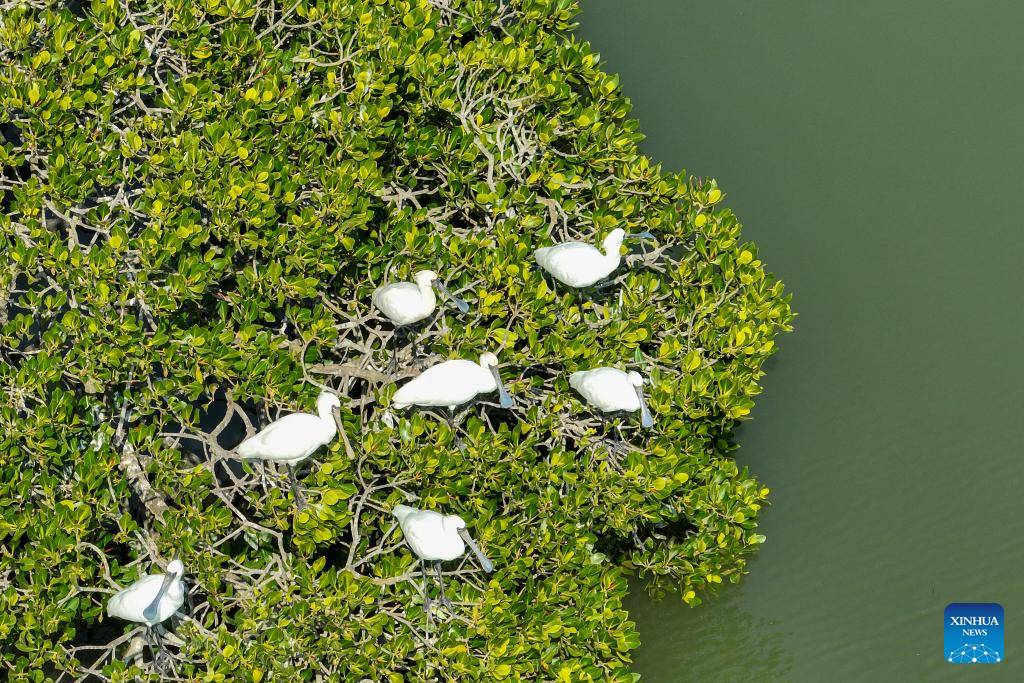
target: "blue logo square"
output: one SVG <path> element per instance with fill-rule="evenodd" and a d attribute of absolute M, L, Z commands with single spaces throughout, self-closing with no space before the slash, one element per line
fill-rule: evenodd
<path fill-rule="evenodd" d="M 944 645 L 944 658 L 950 663 L 998 663 L 1004 659 L 1004 628 L 1003 624 L 1004 612 L 1002 606 L 996 603 L 952 603 L 945 608 Z"/>

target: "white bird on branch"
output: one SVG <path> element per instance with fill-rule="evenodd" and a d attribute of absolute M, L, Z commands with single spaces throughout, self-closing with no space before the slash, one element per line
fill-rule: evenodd
<path fill-rule="evenodd" d="M 373 304 L 393 323 L 398 326 L 408 326 L 423 320 L 434 312 L 436 305 L 436 299 L 433 288 L 437 288 L 455 303 L 462 313 L 469 311 L 467 302 L 456 296 L 449 290 L 434 271 L 424 270 L 416 273 L 413 282 L 401 282 L 393 283 L 377 288 L 372 295 Z"/>
<path fill-rule="evenodd" d="M 623 242 L 627 237 L 624 229 L 616 228 L 602 242 L 604 253 L 590 244 L 577 241 L 570 241 L 536 249 L 534 253 L 537 263 L 560 282 L 574 288 L 585 288 L 595 284 L 606 278 L 617 269 L 621 261 L 620 249 Z M 629 236 L 640 238 L 654 238 L 651 233 L 645 232 Z"/>
<path fill-rule="evenodd" d="M 453 606 L 445 593 L 441 563 L 461 558 L 467 545 L 477 557 L 483 570 L 488 573 L 493 571 L 494 565 L 484 554 L 469 534 L 466 524 L 462 518 L 456 515 L 444 515 L 436 511 L 422 510 L 407 505 L 397 505 L 391 512 L 397 519 L 408 545 L 419 559 L 424 585 L 425 610 L 429 616 L 431 612 L 431 601 L 427 587 L 427 563 L 432 562 L 441 588 L 441 603 L 450 610 Z"/>
<path fill-rule="evenodd" d="M 500 407 L 511 408 L 514 402 L 502 383 L 498 367 L 498 359 L 493 353 L 485 352 L 480 357 L 479 363 L 461 359 L 448 360 L 431 367 L 398 389 L 392 399 L 393 408 L 400 409 L 413 405 L 429 407 L 445 407 L 448 411 L 447 418 L 452 431 L 456 430 L 454 416 L 457 407 L 474 399 L 478 394 L 498 392 Z"/>
<path fill-rule="evenodd" d="M 176 613 L 182 606 L 185 600 L 184 573 L 183 563 L 177 557 L 168 563 L 166 573 L 146 575 L 109 598 L 106 609 L 108 616 L 146 625 L 147 639 L 154 657 L 163 650 L 162 640 L 152 632 L 157 627 Z"/>
<path fill-rule="evenodd" d="M 627 373 L 611 367 L 602 367 L 595 369 L 575 372 L 570 375 L 569 383 L 589 404 L 603 412 L 635 412 L 639 410 L 641 414 L 641 425 L 645 428 L 653 427 L 654 421 L 645 401 L 643 390 L 644 379 L 640 374 L 634 371 Z"/>
<path fill-rule="evenodd" d="M 468 303 L 455 295 L 449 290 L 434 271 L 424 270 L 416 273 L 413 282 L 400 282 L 388 284 L 378 288 L 372 294 L 372 302 L 396 327 L 396 338 L 398 332 L 427 318 L 433 313 L 436 307 L 435 287 L 453 301 L 463 314 L 469 310 Z M 392 357 L 392 368 L 396 365 L 397 359 L 393 352 Z"/>
<path fill-rule="evenodd" d="M 332 442 L 340 428 L 340 401 L 337 395 L 328 391 L 322 391 L 317 400 L 317 415 L 305 413 L 293 413 L 274 421 L 255 435 L 245 440 L 235 450 L 242 459 L 280 462 L 287 466 L 292 489 L 299 509 L 305 507 L 305 500 L 296 481 L 295 466 L 304 461 L 320 448 Z"/>
<path fill-rule="evenodd" d="M 148 574 L 115 594 L 107 601 L 107 615 L 153 627 L 171 617 L 184 603 L 185 594 L 183 578 L 184 566 L 180 560 L 175 559 L 168 563 L 166 574 Z"/>

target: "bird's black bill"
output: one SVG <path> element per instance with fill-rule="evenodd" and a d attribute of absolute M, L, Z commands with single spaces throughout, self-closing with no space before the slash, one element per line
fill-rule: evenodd
<path fill-rule="evenodd" d="M 439 280 L 435 280 L 434 285 L 454 303 L 462 313 L 468 312 L 469 306 L 467 302 L 451 292 L 444 283 Z"/>
<path fill-rule="evenodd" d="M 629 237 L 633 239 L 644 239 L 656 241 L 657 237 L 652 233 L 648 231 L 643 232 L 631 234 Z"/>
<path fill-rule="evenodd" d="M 501 379 L 499 369 L 493 365 L 490 370 L 495 379 L 499 395 L 500 406 L 507 409 L 512 407 L 514 403 L 513 400 L 505 388 Z"/>
<path fill-rule="evenodd" d="M 462 528 L 458 530 L 460 536 L 476 556 L 485 572 L 490 573 L 494 571 L 494 565 L 482 552 L 470 535 L 467 528 Z"/>
<path fill-rule="evenodd" d="M 159 604 L 170 585 L 177 577 L 177 575 L 169 572 L 164 574 L 164 578 L 158 591 L 154 599 L 143 611 L 143 617 L 148 621 L 154 620 L 158 617 L 159 611 Z"/>
<path fill-rule="evenodd" d="M 635 387 L 640 406 L 641 414 L 641 426 L 648 429 L 654 426 L 654 420 L 647 406 L 642 387 Z"/>

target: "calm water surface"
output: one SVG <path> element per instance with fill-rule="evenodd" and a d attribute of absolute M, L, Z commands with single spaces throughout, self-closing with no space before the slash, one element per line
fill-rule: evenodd
<path fill-rule="evenodd" d="M 1014 0 L 715 0 L 584 0 L 579 35 L 594 44 L 609 71 L 618 72 L 648 139 L 644 149 L 668 168 L 716 176 L 765 261 L 794 293 L 797 332 L 782 337 L 753 420 L 741 429 L 739 459 L 773 489 L 773 504 L 763 517 L 765 544 L 744 581 L 693 611 L 671 598 L 656 604 L 639 595 L 630 603 L 644 640 L 636 661 L 645 681 L 1024 680 L 1024 304 L 1024 3 Z M 980 669 L 946 663 L 942 657 L 943 610 L 949 602 L 1000 602 L 1006 610 L 1006 660 Z"/>

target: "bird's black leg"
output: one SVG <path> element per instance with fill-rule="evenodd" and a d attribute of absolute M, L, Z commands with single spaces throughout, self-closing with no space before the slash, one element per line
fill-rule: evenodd
<path fill-rule="evenodd" d="M 578 290 L 581 298 L 580 305 L 580 310 L 581 318 L 585 318 L 585 303 L 590 302 L 593 309 L 594 305 L 593 300 L 590 294 L 590 291 L 586 288 L 582 289 Z"/>
<path fill-rule="evenodd" d="M 615 430 L 618 436 L 619 445 L 624 451 L 628 451 L 628 446 L 627 441 L 624 436 L 621 429 L 621 420 L 615 426 Z"/>
<path fill-rule="evenodd" d="M 411 358 L 413 365 L 416 365 L 417 357 L 419 355 L 417 338 L 418 336 L 415 329 L 407 328 L 408 339 L 411 345 Z"/>
<path fill-rule="evenodd" d="M 600 323 L 606 320 L 603 304 L 599 302 L 598 297 L 599 293 L 597 288 L 601 286 L 600 282 L 599 284 L 581 290 L 584 300 L 589 301 L 597 323 Z"/>
<path fill-rule="evenodd" d="M 157 660 L 157 641 L 152 627 L 147 625 L 145 628 L 145 641 L 150 651 L 151 656 L 154 662 Z"/>
<path fill-rule="evenodd" d="M 292 465 L 287 465 L 289 476 L 289 480 L 298 511 L 302 511 L 306 506 L 306 502 L 305 497 L 297 480 L 294 468 Z"/>
<path fill-rule="evenodd" d="M 160 624 L 152 627 L 146 626 L 146 640 L 150 650 L 153 666 L 156 671 L 161 674 L 166 672 L 169 658 L 169 654 L 165 651 L 160 631 Z"/>
<path fill-rule="evenodd" d="M 440 584 L 441 597 L 440 600 L 441 604 L 445 606 L 449 611 L 453 611 L 454 608 L 452 602 L 447 598 L 444 585 L 442 573 L 441 561 L 436 561 L 434 564 L 436 573 Z"/>
<path fill-rule="evenodd" d="M 396 327 L 393 333 L 393 337 L 391 347 L 391 357 L 389 367 L 389 373 L 393 374 L 397 372 L 398 364 L 398 354 L 401 343 L 401 337 L 403 336 L 405 328 L 403 327 Z"/>
<path fill-rule="evenodd" d="M 598 411 L 602 424 L 602 434 L 601 441 L 604 443 L 610 454 L 617 457 L 628 452 L 629 450 L 618 423 L 613 423 L 607 414 L 602 411 Z M 614 430 L 617 439 L 609 433 Z"/>
<path fill-rule="evenodd" d="M 465 450 L 465 446 L 458 431 L 455 421 L 454 408 L 449 407 L 447 411 L 447 420 L 450 428 L 455 438 L 456 444 L 460 451 Z"/>
<path fill-rule="evenodd" d="M 424 609 L 427 614 L 429 622 L 433 620 L 432 611 L 432 602 L 429 594 L 428 577 L 426 565 L 426 561 L 422 560 L 420 561 L 421 567 L 421 571 L 423 582 L 424 605 Z"/>
<path fill-rule="evenodd" d="M 253 464 L 253 467 L 258 469 L 258 474 L 262 491 L 264 497 L 268 492 L 268 481 L 267 468 L 268 466 L 266 461 L 258 461 L 258 464 Z M 257 461 L 250 461 L 253 463 L 257 463 Z"/>

